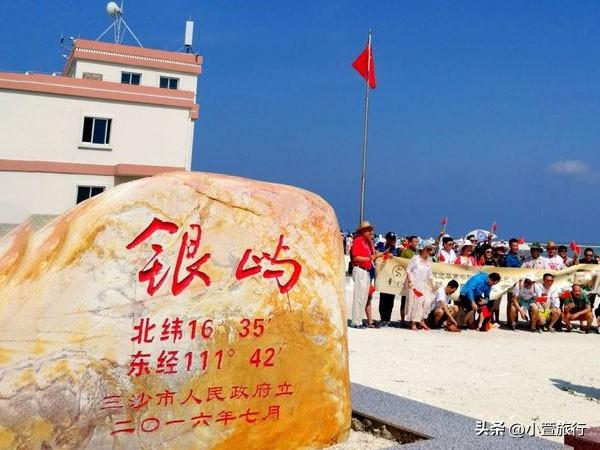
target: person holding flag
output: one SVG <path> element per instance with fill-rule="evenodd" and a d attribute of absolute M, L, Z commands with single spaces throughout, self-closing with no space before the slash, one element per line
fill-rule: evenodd
<path fill-rule="evenodd" d="M 588 247 L 584 250 L 583 257 L 582 259 L 579 259 L 579 264 L 598 264 L 598 260 L 595 254 L 593 249 Z M 577 254 L 575 258 L 576 260 L 577 258 Z"/>
<path fill-rule="evenodd" d="M 513 332 L 516 328 L 518 318 L 517 314 L 521 316 L 526 322 L 529 314 L 530 330 L 540 332 L 545 322 L 545 316 L 540 314 L 540 310 L 544 307 L 538 304 L 537 299 L 543 296 L 543 291 L 542 286 L 535 282 L 535 276 L 529 273 L 524 275 L 524 278 L 517 283 L 513 289 L 509 311 L 509 316 L 510 326 Z"/>
<path fill-rule="evenodd" d="M 367 221 L 362 221 L 356 231 L 356 236 L 353 242 L 351 250 L 352 278 L 354 283 L 352 310 L 352 327 L 357 328 L 365 328 L 362 322 L 362 316 L 367 304 L 371 282 L 370 272 L 374 262 L 380 255 L 374 248 L 373 243 L 373 239 L 374 227 Z"/>
<path fill-rule="evenodd" d="M 565 245 L 562 245 L 558 246 L 558 254 L 563 260 L 566 267 L 569 267 L 573 265 L 577 256 L 574 258 L 569 257 L 568 254 L 568 250 L 566 246 Z"/>
<path fill-rule="evenodd" d="M 501 277 L 499 273 L 495 272 L 490 273 L 480 272 L 470 277 L 465 284 L 461 287 L 458 303 L 459 307 L 464 311 L 465 315 L 464 320 L 467 326 L 472 329 L 476 328 L 475 315 L 483 306 L 487 306 L 490 302 L 490 295 L 492 287 L 500 281 Z"/>
<path fill-rule="evenodd" d="M 411 324 L 410 329 L 414 331 L 418 330 L 417 323 L 421 329 L 429 330 L 429 327 L 425 324 L 425 320 L 429 313 L 431 308 L 432 295 L 435 290 L 435 286 L 433 282 L 431 254 L 433 250 L 433 245 L 425 245 L 420 249 L 418 254 L 412 257 L 406 269 L 406 275 L 408 290 L 408 297 L 406 303 L 405 314 L 406 318 Z"/>

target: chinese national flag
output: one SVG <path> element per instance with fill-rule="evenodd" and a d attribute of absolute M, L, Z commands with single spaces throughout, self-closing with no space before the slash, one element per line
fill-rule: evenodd
<path fill-rule="evenodd" d="M 580 252 L 580 247 L 574 242 L 576 241 L 571 241 L 570 246 L 570 248 L 574 253 L 579 254 Z"/>
<path fill-rule="evenodd" d="M 443 217 L 441 223 L 441 225 L 447 225 L 447 217 Z"/>
<path fill-rule="evenodd" d="M 491 230 L 492 233 L 496 231 L 497 231 L 497 225 L 495 221 L 494 221 L 492 225 Z"/>
<path fill-rule="evenodd" d="M 368 83 L 371 89 L 375 89 L 376 85 L 373 53 L 371 44 L 367 44 L 367 46 L 364 50 L 356 59 L 352 64 L 352 66 Z"/>

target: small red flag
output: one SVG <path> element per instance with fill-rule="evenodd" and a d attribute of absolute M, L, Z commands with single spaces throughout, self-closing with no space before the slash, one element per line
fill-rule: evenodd
<path fill-rule="evenodd" d="M 368 80 L 368 83 L 371 89 L 375 89 L 376 85 L 374 63 L 374 59 L 373 55 L 372 46 L 368 43 L 365 49 L 355 60 L 352 64 L 352 67 L 366 80 Z"/>
<path fill-rule="evenodd" d="M 520 244 L 518 245 L 523 245 L 525 242 L 524 238 L 519 238 L 518 242 Z"/>
<path fill-rule="evenodd" d="M 578 246 L 577 245 L 575 241 L 571 241 L 570 245 L 570 249 L 575 253 L 579 254 L 580 252 L 580 247 Z"/>
<path fill-rule="evenodd" d="M 497 229 L 497 225 L 495 221 L 494 221 L 492 225 L 491 230 L 492 233 L 496 231 Z"/>
<path fill-rule="evenodd" d="M 441 225 L 447 225 L 447 217 L 443 217 L 441 223 Z"/>
<path fill-rule="evenodd" d="M 487 306 L 482 306 L 480 310 L 481 315 L 485 318 L 489 318 L 492 316 L 492 312 L 490 310 Z"/>
<path fill-rule="evenodd" d="M 413 291 L 415 295 L 419 298 L 423 296 L 423 293 L 418 290 L 415 288 L 413 288 Z"/>

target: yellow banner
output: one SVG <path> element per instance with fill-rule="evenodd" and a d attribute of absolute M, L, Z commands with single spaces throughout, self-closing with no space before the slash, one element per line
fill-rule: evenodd
<path fill-rule="evenodd" d="M 470 267 L 452 264 L 432 263 L 433 281 L 437 288 L 444 286 L 453 278 L 462 286 L 470 277 L 479 272 L 498 272 L 501 276 L 501 281 L 492 288 L 491 299 L 499 299 L 521 279 L 528 273 L 535 275 L 535 281 L 541 282 L 544 274 L 549 273 L 553 274 L 555 278 L 553 286 L 560 291 L 568 289 L 574 283 L 579 283 L 588 291 L 600 294 L 600 265 L 585 264 L 575 265 L 561 271 L 523 268 L 508 268 L 489 266 Z M 375 286 L 377 291 L 385 293 L 400 295 L 403 291 L 406 275 L 406 268 L 410 259 L 395 257 L 390 257 L 384 261 L 379 259 L 376 268 L 376 279 Z"/>

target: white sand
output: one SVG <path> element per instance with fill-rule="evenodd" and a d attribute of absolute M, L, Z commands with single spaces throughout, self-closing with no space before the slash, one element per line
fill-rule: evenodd
<path fill-rule="evenodd" d="M 366 432 L 358 432 L 352 430 L 347 441 L 327 448 L 327 450 L 369 450 L 389 448 L 397 444 L 394 441 L 383 439 Z"/>
<path fill-rule="evenodd" d="M 535 333 L 495 329 L 485 333 L 474 331 L 451 333 L 437 330 L 413 332 L 405 329 L 385 328 L 381 329 L 349 329 L 349 349 L 351 381 L 473 417 L 494 421 L 504 421 L 506 425 L 520 423 L 528 426 L 535 421 L 538 425 L 544 422 L 576 422 L 594 426 L 600 426 L 600 335 L 575 333 Z M 351 312 L 352 281 L 347 279 L 346 293 L 347 313 Z M 374 318 L 379 319 L 377 293 L 373 303 Z M 392 318 L 397 317 L 400 305 L 397 299 Z M 560 389 L 556 384 L 572 388 L 571 392 Z M 561 437 L 552 439 L 562 442 Z"/>

